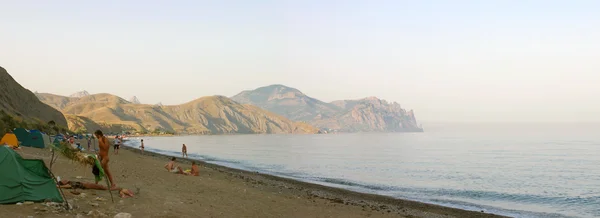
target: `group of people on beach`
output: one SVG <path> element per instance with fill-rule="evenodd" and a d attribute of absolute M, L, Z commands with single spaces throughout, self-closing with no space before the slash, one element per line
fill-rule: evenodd
<path fill-rule="evenodd" d="M 176 158 L 172 156 L 171 161 L 169 161 L 164 167 L 165 169 L 172 173 L 186 175 L 199 176 L 199 170 L 197 165 L 195 161 L 192 161 L 192 164 L 191 169 L 185 170 L 183 170 L 180 166 L 176 166 L 175 162 Z"/>
<path fill-rule="evenodd" d="M 97 156 L 101 166 L 109 180 L 110 187 L 105 187 L 98 184 L 97 180 L 95 184 L 69 181 L 63 181 L 58 184 L 60 186 L 67 186 L 75 188 L 87 189 L 112 190 L 119 190 L 122 197 L 125 196 L 133 196 L 132 192 L 126 189 L 118 188 L 114 180 L 112 173 L 108 164 L 110 160 L 109 156 L 110 142 L 100 129 L 94 132 L 94 136 L 98 139 L 98 147 Z M 176 158 L 173 157 L 165 166 L 165 169 L 172 173 L 186 175 L 199 176 L 199 168 L 195 161 L 192 161 L 192 165 L 190 169 L 184 170 L 181 166 L 176 166 L 175 162 Z M 116 156 L 123 142 L 123 137 L 116 136 L 113 148 Z M 187 158 L 187 148 L 184 143 L 182 150 L 182 156 Z M 142 138 L 140 147 L 143 154 L 145 146 Z M 91 141 L 88 137 L 88 148 L 90 147 Z"/>
<path fill-rule="evenodd" d="M 169 172 L 178 174 L 187 175 L 199 176 L 199 171 L 195 161 L 192 161 L 192 164 L 191 169 L 185 170 L 183 170 L 180 166 L 176 166 L 175 163 L 176 158 L 172 156 L 171 161 L 170 161 L 163 167 L 169 171 Z M 182 147 L 182 156 L 183 158 L 187 158 L 188 156 L 187 152 L 187 148 L 185 144 L 183 144 Z M 143 147 L 143 143 L 142 141 L 142 145 Z"/>

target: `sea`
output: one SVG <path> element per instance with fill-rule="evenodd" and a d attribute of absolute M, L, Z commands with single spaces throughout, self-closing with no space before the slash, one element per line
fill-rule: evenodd
<path fill-rule="evenodd" d="M 361 192 L 376 194 L 458 208 L 516 217 L 600 217 L 600 124 L 590 123 L 487 123 L 469 124 L 442 123 L 424 125 L 425 133 L 361 133 L 305 135 L 227 135 L 160 137 L 143 137 L 147 150 L 169 155 L 180 156 L 182 143 L 187 145 L 189 157 L 224 166 L 275 175 L 288 178 Z M 139 138 L 131 138 L 125 146 L 139 147 Z"/>

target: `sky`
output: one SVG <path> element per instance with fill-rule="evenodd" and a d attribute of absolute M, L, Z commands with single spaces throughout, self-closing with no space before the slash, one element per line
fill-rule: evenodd
<path fill-rule="evenodd" d="M 16 1 L 0 0 L 0 64 L 23 86 L 33 91 L 67 95 L 83 90 L 93 93 L 111 93 L 127 99 L 135 95 L 144 103 L 181 104 L 202 96 L 217 95 L 232 96 L 242 91 L 272 84 L 282 84 L 299 89 L 307 95 L 325 101 L 362 98 L 373 96 L 400 103 L 403 107 L 414 110 L 418 120 L 450 122 L 600 122 L 600 1 L 505 0 L 487 1 L 317 0 L 292 1 L 280 0 L 158 1 L 154 0 L 104 1 L 57 0 L 53 1 Z"/>

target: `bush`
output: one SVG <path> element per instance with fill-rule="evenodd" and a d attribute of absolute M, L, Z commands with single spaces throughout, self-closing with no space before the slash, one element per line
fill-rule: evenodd
<path fill-rule="evenodd" d="M 19 116 L 13 116 L 9 114 L 2 110 L 0 110 L 0 138 L 6 133 L 16 128 L 36 129 L 48 134 L 55 134 L 60 132 L 65 133 L 73 133 L 64 127 L 56 126 L 54 120 L 47 123 L 35 118 L 30 120 L 26 120 Z"/>

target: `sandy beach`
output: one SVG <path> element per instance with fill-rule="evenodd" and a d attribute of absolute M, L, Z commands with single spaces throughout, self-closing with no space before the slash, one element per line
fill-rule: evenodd
<path fill-rule="evenodd" d="M 122 146 L 118 155 L 114 155 L 111 147 L 110 166 L 117 185 L 135 192 L 135 197 L 122 199 L 118 195 L 118 191 L 113 192 L 115 203 L 111 202 L 111 198 L 108 191 L 94 190 L 79 190 L 83 195 L 72 194 L 69 189 L 63 189 L 69 203 L 73 205 L 74 210 L 68 211 L 56 209 L 37 203 L 29 205 L 0 205 L 0 214 L 5 217 L 113 217 L 119 213 L 128 213 L 135 217 L 501 217 L 491 214 L 457 209 L 375 195 L 365 194 L 256 173 L 200 162 L 200 177 L 177 175 L 167 172 L 163 167 L 170 157 L 145 151 L 143 156 L 139 150 Z M 76 181 L 93 182 L 93 175 L 90 168 L 83 167 L 61 156 L 52 168 L 53 173 L 61 178 Z M 47 149 L 23 147 L 17 152 L 26 158 L 42 159 L 49 165 L 51 152 Z M 177 164 L 185 168 L 190 168 L 190 161 L 178 157 Z"/>

